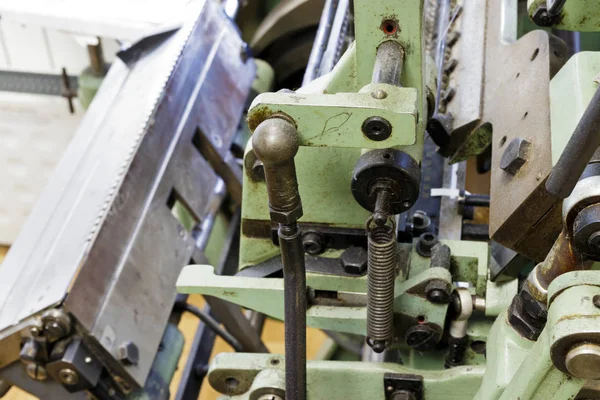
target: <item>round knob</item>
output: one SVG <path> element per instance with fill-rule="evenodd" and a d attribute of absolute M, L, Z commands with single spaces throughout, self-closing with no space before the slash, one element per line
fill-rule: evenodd
<path fill-rule="evenodd" d="M 282 118 L 273 117 L 266 120 L 259 124 L 255 130 L 252 137 L 252 145 L 255 153 L 265 166 L 276 166 L 288 162 L 294 158 L 299 148 L 299 141 L 296 128 L 293 124 Z"/>

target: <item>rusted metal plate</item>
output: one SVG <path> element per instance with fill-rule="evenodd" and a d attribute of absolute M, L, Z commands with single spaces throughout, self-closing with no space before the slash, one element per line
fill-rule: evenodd
<path fill-rule="evenodd" d="M 512 26 L 506 21 L 516 20 L 516 9 L 502 7 L 503 0 L 490 0 L 488 4 L 486 42 L 484 103 L 482 121 L 491 123 L 493 129 L 490 224 L 490 234 L 495 240 L 536 260 L 542 260 L 549 249 L 553 240 L 560 231 L 560 218 L 554 222 L 555 213 L 549 213 L 557 202 L 545 191 L 544 184 L 552 168 L 549 83 L 551 78 L 566 61 L 567 49 L 563 42 L 543 31 L 534 31 L 515 41 L 516 25 Z M 499 167 L 503 152 L 511 141 L 519 136 L 531 143 L 528 159 L 514 176 Z M 553 218 L 539 224 L 547 216 Z M 538 232 L 541 225 L 547 232 Z"/>

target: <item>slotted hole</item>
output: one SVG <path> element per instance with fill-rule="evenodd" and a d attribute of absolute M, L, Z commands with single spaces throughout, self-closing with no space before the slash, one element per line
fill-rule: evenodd
<path fill-rule="evenodd" d="M 171 213 L 188 232 L 189 232 L 201 221 L 193 212 L 189 206 L 175 189 L 173 188 L 167 200 L 167 206 L 171 211 Z"/>
<path fill-rule="evenodd" d="M 539 53 L 539 48 L 536 48 L 532 55 L 530 59 L 532 60 L 530 61 L 534 61 L 537 57 Z"/>

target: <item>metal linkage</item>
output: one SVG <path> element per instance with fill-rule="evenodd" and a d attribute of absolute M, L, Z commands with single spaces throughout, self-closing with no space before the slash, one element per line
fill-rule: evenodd
<path fill-rule="evenodd" d="M 252 140 L 253 149 L 259 160 L 263 162 L 268 195 L 271 220 L 279 224 L 278 234 L 284 274 L 286 385 L 286 398 L 290 400 L 302 400 L 306 398 L 306 272 L 302 238 L 296 222 L 302 215 L 302 207 L 298 187 L 294 159 L 299 147 L 298 134 L 294 123 L 284 115 L 276 115 L 261 123 L 255 130 Z"/>

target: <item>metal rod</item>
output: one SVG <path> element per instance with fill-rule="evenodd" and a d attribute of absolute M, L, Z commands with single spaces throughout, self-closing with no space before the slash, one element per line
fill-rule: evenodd
<path fill-rule="evenodd" d="M 600 98 L 600 90 L 597 90 L 589 104 L 581 119 L 557 163 L 554 167 L 546 183 L 546 190 L 551 194 L 561 199 L 567 198 L 572 192 L 583 172 L 593 155 L 600 145 Z"/>
<path fill-rule="evenodd" d="M 490 206 L 490 196 L 488 195 L 476 194 L 469 194 L 464 197 L 464 205 L 467 206 L 480 207 L 484 207 L 489 208 Z"/>
<path fill-rule="evenodd" d="M 377 50 L 372 78 L 372 83 L 381 83 L 400 86 L 400 81 L 404 59 L 404 50 L 399 43 L 390 40 L 380 44 Z"/>
<path fill-rule="evenodd" d="M 188 303 L 176 303 L 176 307 L 188 312 L 192 314 L 198 318 L 203 322 L 219 336 L 236 351 L 239 352 L 243 351 L 244 348 L 238 340 L 234 338 L 231 334 L 222 328 L 221 327 L 218 321 L 217 321 L 211 316 L 203 310 L 199 308 Z"/>
<path fill-rule="evenodd" d="M 263 121 L 255 130 L 252 139 L 253 150 L 258 158 L 263 161 L 271 219 L 279 224 L 278 234 L 284 274 L 284 309 L 286 380 L 286 400 L 306 400 L 306 304 L 307 300 L 304 251 L 301 236 L 296 222 L 302 215 L 302 207 L 294 162 L 294 158 L 299 148 L 298 135 L 294 124 L 284 115 L 279 115 Z"/>
<path fill-rule="evenodd" d="M 322 58 L 325 52 L 335 16 L 338 4 L 338 0 L 326 0 L 324 6 L 314 42 L 309 58 L 302 84 L 303 86 L 309 83 L 318 77 Z"/>
<path fill-rule="evenodd" d="M 295 400 L 306 400 L 306 304 L 307 300 L 306 289 L 306 280 L 304 254 L 300 232 L 296 223 L 287 225 L 281 224 L 278 233 L 284 273 L 285 346 L 286 392 L 286 399 Z"/>

